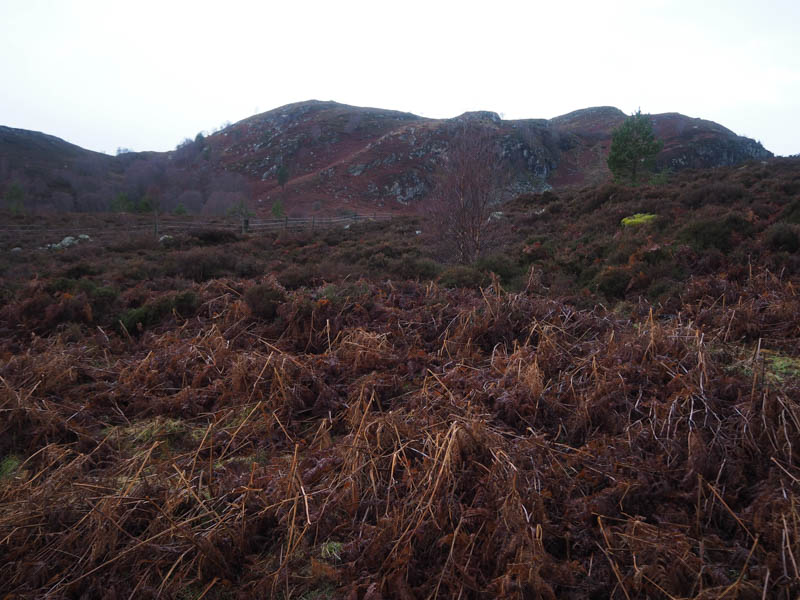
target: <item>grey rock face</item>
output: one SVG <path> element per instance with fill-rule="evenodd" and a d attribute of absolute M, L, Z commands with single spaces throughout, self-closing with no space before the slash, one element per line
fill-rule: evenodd
<path fill-rule="evenodd" d="M 366 168 L 366 164 L 357 164 L 348 168 L 348 173 L 353 176 L 356 177 L 362 174 Z"/>
<path fill-rule="evenodd" d="M 89 235 L 81 234 L 78 236 L 66 236 L 59 243 L 48 244 L 41 249 L 58 250 L 65 249 L 76 245 L 82 242 L 92 241 Z"/>
<path fill-rule="evenodd" d="M 455 118 L 456 121 L 487 121 L 495 123 L 499 123 L 501 119 L 498 113 L 491 111 L 468 111 Z"/>
<path fill-rule="evenodd" d="M 385 193 L 390 196 L 396 201 L 402 204 L 406 205 L 415 199 L 423 197 L 428 191 L 428 186 L 419 176 L 415 171 L 410 171 L 405 173 L 391 184 L 384 187 Z"/>
<path fill-rule="evenodd" d="M 772 153 L 763 148 L 762 144 L 747 138 L 739 137 L 730 139 L 714 139 L 704 140 L 682 148 L 677 152 L 668 152 L 658 161 L 661 166 L 667 166 L 676 170 L 687 168 L 708 168 L 722 166 L 732 166 L 750 160 L 763 160 L 773 157 Z"/>

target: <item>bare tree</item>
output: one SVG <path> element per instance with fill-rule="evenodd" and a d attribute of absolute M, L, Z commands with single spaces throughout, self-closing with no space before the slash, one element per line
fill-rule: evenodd
<path fill-rule="evenodd" d="M 485 252 L 493 239 L 497 229 L 497 222 L 492 218 L 496 205 L 500 202 L 507 176 L 502 164 L 501 154 L 487 128 L 478 124 L 463 124 L 450 142 L 444 163 L 438 172 L 430 204 L 430 212 L 435 233 L 447 255 L 464 264 L 469 264 Z"/>
<path fill-rule="evenodd" d="M 144 203 L 150 189 L 155 187 L 160 189 L 164 187 L 166 182 L 167 158 L 161 154 L 152 156 L 142 156 L 138 158 L 128 166 L 125 171 L 122 189 L 132 201 L 138 205 Z M 142 207 L 148 211 L 153 207 L 149 205 Z"/>
<path fill-rule="evenodd" d="M 213 178 L 209 185 L 209 193 L 205 204 L 202 210 L 203 215 L 226 215 L 235 210 L 237 206 L 246 205 L 248 198 L 252 196 L 247 178 L 240 174 L 231 172 L 223 172 Z"/>

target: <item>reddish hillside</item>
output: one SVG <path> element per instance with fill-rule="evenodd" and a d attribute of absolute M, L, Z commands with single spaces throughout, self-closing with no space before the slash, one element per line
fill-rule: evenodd
<path fill-rule="evenodd" d="M 705 168 L 734 165 L 750 159 L 766 159 L 773 155 L 752 139 L 741 136 L 714 122 L 685 116 L 677 113 L 652 114 L 655 135 L 665 144 L 657 162 L 660 169 L 668 168 L 675 171 L 687 168 Z M 597 107 L 576 111 L 550 120 L 551 126 L 568 140 L 558 168 L 549 182 L 556 188 L 576 184 L 591 184 L 606 180 L 610 174 L 605 164 L 613 131 L 627 118 L 623 112 L 613 107 Z"/>
<path fill-rule="evenodd" d="M 614 107 L 598 107 L 576 111 L 553 119 L 501 120 L 497 114 L 485 111 L 468 113 L 452 119 L 428 119 L 405 113 L 376 109 L 352 107 L 331 102 L 310 101 L 291 105 L 246 119 L 207 139 L 216 150 L 221 164 L 258 181 L 255 187 L 257 200 L 268 207 L 278 197 L 294 212 L 352 210 L 418 212 L 432 184 L 433 176 L 454 132 L 466 121 L 479 124 L 494 135 L 513 175 L 512 191 L 519 193 L 599 182 L 608 178 L 606 158 L 613 130 L 623 122 L 627 115 Z M 730 165 L 752 158 L 766 158 L 773 156 L 758 143 L 712 122 L 669 113 L 653 116 L 656 133 L 665 143 L 658 165 L 675 170 Z M 290 170 L 290 180 L 282 191 L 277 183 L 277 170 L 281 162 Z"/>
<path fill-rule="evenodd" d="M 180 204 L 192 211 L 216 213 L 246 197 L 259 214 L 268 214 L 274 202 L 279 199 L 289 215 L 336 214 L 344 211 L 416 213 L 423 210 L 437 170 L 455 133 L 467 124 L 488 131 L 495 141 L 512 177 L 507 196 L 606 181 L 609 175 L 606 162 L 612 132 L 627 116 L 614 107 L 587 108 L 552 119 L 503 120 L 495 113 L 484 111 L 467 113 L 452 119 L 428 119 L 408 113 L 313 100 L 292 104 L 245 119 L 205 138 L 201 136 L 169 153 L 142 153 L 111 158 L 99 155 L 125 176 L 113 178 L 105 171 L 96 172 L 96 184 L 62 186 L 73 210 L 97 209 L 98 200 L 90 190 L 100 188 L 109 200 L 122 192 L 132 203 L 147 195 L 158 200 L 167 211 Z M 718 124 L 673 113 L 652 116 L 657 135 L 665 142 L 658 166 L 674 170 L 722 166 L 773 156 L 757 142 L 737 135 Z M 60 206 L 48 197 L 63 168 L 54 164 L 21 182 L 35 200 L 33 206 Z M 31 132 L 24 150 L 0 136 L 0 157 L 13 167 L 24 154 L 28 163 L 37 152 L 36 140 L 52 138 Z M 3 169 L 0 160 L 0 192 L 13 181 L 20 182 L 19 168 Z M 278 182 L 279 166 L 284 166 L 290 178 L 282 189 Z M 95 155 L 59 140 L 66 151 Z"/>

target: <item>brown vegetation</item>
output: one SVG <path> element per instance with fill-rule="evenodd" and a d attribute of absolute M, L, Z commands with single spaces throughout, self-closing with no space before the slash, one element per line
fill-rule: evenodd
<path fill-rule="evenodd" d="M 602 311 L 576 311 L 556 300 L 504 292 L 496 285 L 474 294 L 412 284 L 376 286 L 370 283 L 288 295 L 275 321 L 250 318 L 237 282 L 219 280 L 202 286 L 199 316 L 133 339 L 100 331 L 75 341 L 44 337 L 4 359 L 2 370 L 2 453 L 9 467 L 2 483 L 3 588 L 19 597 L 156 597 L 199 597 L 298 597 L 312 593 L 365 598 L 457 597 L 756 597 L 798 592 L 797 477 L 798 367 L 776 369 L 750 327 L 779 340 L 796 340 L 798 300 L 793 286 L 766 274 L 727 291 L 730 309 L 705 312 L 714 299 L 700 294 L 682 318 L 664 321 L 651 311 L 623 320 Z M 758 308 L 769 294 L 771 311 Z"/>
<path fill-rule="evenodd" d="M 3 253 L 0 276 L 0 596 L 12 598 L 491 598 L 795 598 L 800 591 L 800 470 L 800 338 L 797 254 L 793 247 L 796 163 L 779 162 L 737 170 L 689 174 L 665 187 L 607 188 L 520 198 L 506 208 L 504 252 L 456 269 L 432 261 L 422 222 L 400 220 L 321 231 L 239 236 L 175 236 L 168 248 L 138 235 L 57 251 Z M 681 200 L 714 179 L 744 188 L 744 194 L 708 191 L 696 209 Z M 621 218 L 646 212 L 659 217 L 623 228 Z"/>
<path fill-rule="evenodd" d="M 429 202 L 429 218 L 444 256 L 464 264 L 471 264 L 487 250 L 496 239 L 498 224 L 491 216 L 501 200 L 507 178 L 496 143 L 484 129 L 464 124 L 452 138 L 444 163 L 437 173 L 438 177 Z"/>

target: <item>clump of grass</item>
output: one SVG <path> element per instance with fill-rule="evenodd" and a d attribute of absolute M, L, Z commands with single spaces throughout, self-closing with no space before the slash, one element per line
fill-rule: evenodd
<path fill-rule="evenodd" d="M 402 258 L 391 259 L 386 262 L 385 270 L 399 277 L 406 279 L 416 279 L 423 280 L 435 278 L 441 270 L 441 266 L 433 260 L 426 258 L 414 258 L 406 256 Z"/>
<path fill-rule="evenodd" d="M 612 299 L 624 297 L 631 280 L 631 272 L 625 267 L 615 267 L 611 266 L 604 269 L 596 278 L 597 289 L 608 298 Z"/>
<path fill-rule="evenodd" d="M 658 217 L 658 215 L 651 213 L 637 213 L 631 216 L 621 219 L 621 225 L 624 227 L 636 227 L 654 222 Z"/>
<path fill-rule="evenodd" d="M 765 240 L 768 247 L 775 251 L 784 251 L 792 253 L 797 252 L 800 247 L 800 237 L 794 227 L 784 223 L 777 223 L 769 228 L 765 234 Z"/>
<path fill-rule="evenodd" d="M 444 270 L 439 277 L 439 282 L 442 286 L 450 288 L 478 288 L 487 283 L 489 278 L 479 269 L 471 266 L 463 265 L 459 265 L 450 267 Z"/>
<path fill-rule="evenodd" d="M 81 262 L 69 268 L 65 273 L 67 277 L 74 279 L 80 279 L 81 277 L 92 276 L 100 274 L 101 269 L 95 265 L 94 265 Z"/>
<path fill-rule="evenodd" d="M 279 305 L 286 301 L 286 295 L 283 290 L 268 284 L 262 284 L 251 287 L 244 293 L 244 299 L 254 316 L 260 318 L 268 320 L 274 319 Z"/>
<path fill-rule="evenodd" d="M 508 256 L 504 254 L 495 254 L 479 259 L 476 263 L 476 267 L 487 273 L 491 272 L 496 274 L 500 279 L 502 283 L 506 285 L 522 275 L 526 272 L 526 267 L 519 264 Z"/>
<path fill-rule="evenodd" d="M 304 593 L 300 596 L 301 600 L 326 600 L 334 598 L 336 593 L 335 589 L 331 584 L 326 582 L 315 588 Z"/>
<path fill-rule="evenodd" d="M 185 251 L 175 252 L 171 259 L 172 266 L 168 271 L 176 275 L 199 282 L 205 281 L 234 273 L 237 265 L 237 257 L 232 253 L 216 247 L 199 247 Z"/>
<path fill-rule="evenodd" d="M 313 285 L 317 280 L 319 276 L 317 267 L 314 265 L 299 265 L 293 264 L 278 274 L 278 279 L 281 284 L 288 289 L 297 289 L 301 287 L 308 287 Z"/>
<path fill-rule="evenodd" d="M 199 300 L 194 292 L 188 291 L 160 298 L 141 307 L 129 310 L 120 318 L 120 322 L 128 332 L 139 331 L 157 324 L 173 311 L 182 316 L 193 314 L 199 304 Z"/>
<path fill-rule="evenodd" d="M 321 555 L 323 559 L 331 559 L 337 562 L 341 560 L 341 552 L 343 548 L 343 543 L 335 541 L 328 541 L 322 544 L 321 551 Z"/>
<path fill-rule="evenodd" d="M 230 230 L 218 229 L 203 229 L 190 232 L 190 236 L 198 241 L 201 245 L 216 245 L 234 242 L 238 240 L 239 236 L 234 232 Z"/>
<path fill-rule="evenodd" d="M 767 381 L 775 384 L 783 384 L 790 379 L 800 379 L 800 358 L 791 356 L 772 350 L 762 349 L 759 352 L 760 357 L 757 361 L 752 355 L 734 362 L 726 367 L 727 372 L 740 373 L 751 378 L 755 372 L 762 373 Z"/>
<path fill-rule="evenodd" d="M 744 197 L 747 192 L 744 187 L 736 183 L 718 182 L 714 182 L 701 186 L 697 186 L 690 189 L 682 195 L 680 199 L 681 203 L 690 208 L 698 208 L 705 204 L 716 204 L 723 205 L 730 204 Z"/>
<path fill-rule="evenodd" d="M 715 248 L 723 252 L 729 252 L 734 245 L 733 234 L 745 237 L 751 235 L 753 231 L 753 226 L 739 214 L 731 213 L 721 219 L 711 218 L 694 221 L 685 226 L 678 234 L 678 238 L 691 244 L 696 248 L 702 250 Z"/>
<path fill-rule="evenodd" d="M 0 480 L 3 480 L 12 477 L 14 473 L 18 468 L 22 462 L 20 458 L 12 454 L 5 457 L 0 463 Z"/>
<path fill-rule="evenodd" d="M 49 293 L 54 294 L 58 292 L 72 292 L 76 287 L 78 282 L 74 279 L 66 277 L 59 277 L 48 282 L 45 288 Z"/>
<path fill-rule="evenodd" d="M 779 383 L 783 382 L 788 378 L 796 378 L 800 377 L 800 358 L 792 357 L 777 353 L 768 353 L 765 358 L 768 375 L 775 381 Z"/>
<path fill-rule="evenodd" d="M 120 293 L 114 288 L 107 286 L 101 286 L 94 289 L 91 295 L 93 303 L 93 307 L 106 307 L 111 305 L 116 300 Z"/>
<path fill-rule="evenodd" d="M 787 222 L 796 224 L 800 224 L 800 197 L 787 204 L 783 211 L 782 216 Z"/>
<path fill-rule="evenodd" d="M 323 300 L 327 300 L 331 305 L 340 307 L 356 299 L 365 299 L 369 292 L 369 286 L 363 281 L 359 281 L 353 282 L 346 282 L 335 284 L 329 284 L 321 288 L 318 292 L 318 297 Z"/>

